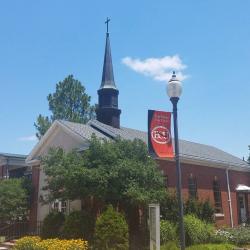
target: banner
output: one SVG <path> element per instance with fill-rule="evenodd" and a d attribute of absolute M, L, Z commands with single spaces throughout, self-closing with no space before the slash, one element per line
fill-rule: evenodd
<path fill-rule="evenodd" d="M 173 158 L 174 156 L 172 143 L 171 130 L 171 112 L 148 110 L 148 145 L 149 153 L 153 156 L 154 156 L 162 158 Z"/>

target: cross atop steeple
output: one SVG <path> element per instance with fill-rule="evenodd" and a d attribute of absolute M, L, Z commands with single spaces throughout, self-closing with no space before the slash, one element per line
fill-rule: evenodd
<path fill-rule="evenodd" d="M 106 21 L 105 22 L 106 26 L 107 24 L 107 29 L 106 33 L 109 33 L 108 28 L 109 23 L 111 20 L 111 19 L 107 17 Z"/>
<path fill-rule="evenodd" d="M 114 79 L 113 69 L 111 52 L 110 41 L 108 30 L 108 25 L 110 21 L 110 20 L 107 16 L 107 21 L 106 19 L 105 23 L 107 26 L 106 40 L 105 51 L 103 67 L 102 80 L 100 88 L 111 88 L 116 89 L 116 87 Z"/>
<path fill-rule="evenodd" d="M 106 41 L 104 59 L 102 77 L 101 85 L 98 91 L 98 107 L 96 111 L 97 115 L 97 119 L 98 121 L 116 128 L 120 128 L 120 117 L 121 111 L 118 107 L 118 99 L 119 91 L 116 86 L 114 79 L 111 51 L 110 43 L 109 30 L 108 31 L 110 19 L 108 17 L 105 22 L 107 26 Z"/>

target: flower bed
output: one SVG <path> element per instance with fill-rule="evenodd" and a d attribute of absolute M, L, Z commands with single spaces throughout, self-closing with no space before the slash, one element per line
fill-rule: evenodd
<path fill-rule="evenodd" d="M 17 241 L 13 249 L 16 250 L 87 250 L 88 248 L 88 242 L 80 239 L 74 240 L 69 240 L 51 239 L 43 240 L 42 241 L 40 237 L 23 237 Z"/>

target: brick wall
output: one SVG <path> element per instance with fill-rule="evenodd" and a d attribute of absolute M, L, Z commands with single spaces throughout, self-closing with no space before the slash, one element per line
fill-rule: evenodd
<path fill-rule="evenodd" d="M 40 170 L 39 166 L 33 166 L 32 169 L 32 192 L 31 203 L 30 218 L 29 223 L 30 229 L 31 231 L 36 229 L 37 223 L 37 213 L 38 201 L 39 197 L 38 196 L 39 186 L 39 182 Z"/>
<path fill-rule="evenodd" d="M 181 165 L 182 169 L 182 191 L 184 199 L 188 199 L 188 179 L 191 173 L 196 179 L 197 183 L 197 195 L 199 200 L 204 200 L 209 199 L 212 204 L 214 204 L 213 181 L 216 175 L 220 183 L 221 192 L 222 206 L 224 216 L 216 217 L 216 224 L 219 226 L 231 225 L 229 204 L 228 197 L 228 192 L 226 174 L 226 170 L 224 169 L 204 166 L 194 165 L 182 163 Z M 244 184 L 250 187 L 250 173 L 244 172 L 235 171 L 229 170 L 229 178 L 231 193 L 232 208 L 234 225 L 238 225 L 239 216 L 238 211 L 239 211 L 238 206 L 237 194 L 235 190 L 238 184 Z M 165 172 L 163 173 L 168 176 L 168 184 L 170 188 L 176 188 L 176 173 L 175 162 L 162 161 L 157 161 L 161 170 Z M 249 207 L 250 209 L 250 195 L 248 198 Z"/>

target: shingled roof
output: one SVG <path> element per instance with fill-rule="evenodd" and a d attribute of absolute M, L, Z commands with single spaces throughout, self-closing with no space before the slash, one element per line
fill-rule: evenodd
<path fill-rule="evenodd" d="M 205 162 L 209 162 L 221 164 L 239 168 L 240 169 L 250 169 L 250 165 L 246 162 L 237 157 L 236 157 L 217 148 L 216 147 L 193 142 L 188 141 L 184 140 L 180 140 L 180 155 L 182 159 L 197 160 Z M 58 121 L 82 137 L 89 140 L 93 133 L 99 138 L 114 139 L 119 137 L 127 140 L 140 139 L 147 143 L 147 132 L 142 131 L 129 128 L 122 127 L 118 129 L 108 125 L 101 123 L 96 120 L 92 120 L 85 124 L 76 123 L 65 121 Z"/>

